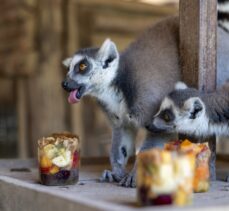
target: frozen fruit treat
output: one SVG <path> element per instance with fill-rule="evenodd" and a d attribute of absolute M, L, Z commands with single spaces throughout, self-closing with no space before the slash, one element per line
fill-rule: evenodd
<path fill-rule="evenodd" d="M 80 160 L 79 140 L 78 136 L 67 133 L 55 133 L 48 137 L 44 137 L 38 140 L 38 156 L 40 175 L 40 181 L 42 184 L 51 186 L 56 185 L 67 185 L 74 184 L 78 181 L 79 171 L 79 158 Z"/>
<path fill-rule="evenodd" d="M 209 170 L 209 161 L 211 153 L 207 142 L 205 143 L 193 143 L 186 139 L 187 140 L 181 141 L 173 141 L 166 144 L 164 148 L 168 150 L 181 152 L 186 153 L 192 153 L 194 154 L 196 158 L 195 169 L 195 174 L 193 184 L 193 188 L 194 192 L 204 192 L 208 191 L 209 187 L 209 175 L 210 177 Z"/>
<path fill-rule="evenodd" d="M 137 157 L 137 187 L 138 201 L 140 205 L 166 205 L 173 204 L 181 206 L 191 203 L 192 199 L 193 181 L 194 171 L 195 159 L 194 155 L 190 154 L 181 154 L 173 152 L 166 150 L 156 149 L 152 149 L 139 153 Z"/>

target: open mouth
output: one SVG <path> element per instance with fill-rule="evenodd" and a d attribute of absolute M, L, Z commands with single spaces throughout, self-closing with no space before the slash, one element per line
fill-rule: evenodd
<path fill-rule="evenodd" d="M 78 103 L 80 100 L 82 96 L 84 91 L 84 87 L 82 86 L 78 87 L 80 88 L 71 91 L 68 98 L 68 102 L 71 104 Z"/>

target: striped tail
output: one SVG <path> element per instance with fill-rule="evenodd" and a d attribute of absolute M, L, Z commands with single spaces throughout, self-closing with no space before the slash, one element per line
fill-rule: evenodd
<path fill-rule="evenodd" d="M 218 25 L 226 31 L 229 32 L 229 0 L 218 0 Z"/>

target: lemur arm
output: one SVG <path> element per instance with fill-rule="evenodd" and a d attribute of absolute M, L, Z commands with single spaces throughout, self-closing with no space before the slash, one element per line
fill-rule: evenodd
<path fill-rule="evenodd" d="M 114 181 L 118 182 L 127 175 L 125 169 L 128 159 L 135 151 L 134 143 L 136 135 L 136 129 L 131 127 L 114 127 L 112 131 L 112 142 L 110 156 L 110 160 L 112 168 L 112 171 L 108 170 L 104 171 L 101 178 L 99 179 L 102 181 L 107 181 L 111 182 Z"/>
<path fill-rule="evenodd" d="M 147 136 L 142 145 L 140 151 L 142 151 L 155 147 L 163 147 L 164 143 L 165 143 L 169 140 L 176 140 L 177 138 L 177 134 L 173 133 L 175 134 L 158 133 L 156 134 L 148 132 Z M 120 185 L 126 187 L 136 187 L 136 161 L 132 170 L 131 170 L 129 174 L 128 174 L 120 181 Z"/>

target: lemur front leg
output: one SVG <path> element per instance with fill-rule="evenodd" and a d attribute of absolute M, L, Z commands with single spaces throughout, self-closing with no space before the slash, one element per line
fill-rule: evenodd
<path fill-rule="evenodd" d="M 134 145 L 136 134 L 136 129 L 131 127 L 114 127 L 112 133 L 112 143 L 110 155 L 110 162 L 112 167 L 112 171 L 110 170 L 104 170 L 104 171 L 101 178 L 100 179 L 101 182 L 120 182 L 126 175 L 126 170 L 125 168 L 129 157 L 134 154 L 135 150 L 135 143 Z"/>
<path fill-rule="evenodd" d="M 163 147 L 164 143 L 169 142 L 167 141 L 175 139 L 177 138 L 177 134 L 158 134 L 148 133 L 145 140 L 142 145 L 140 149 L 140 152 L 154 147 Z M 136 187 L 136 160 L 133 168 L 130 172 L 130 173 L 125 176 L 120 182 L 119 184 L 122 186 L 127 187 Z"/>

